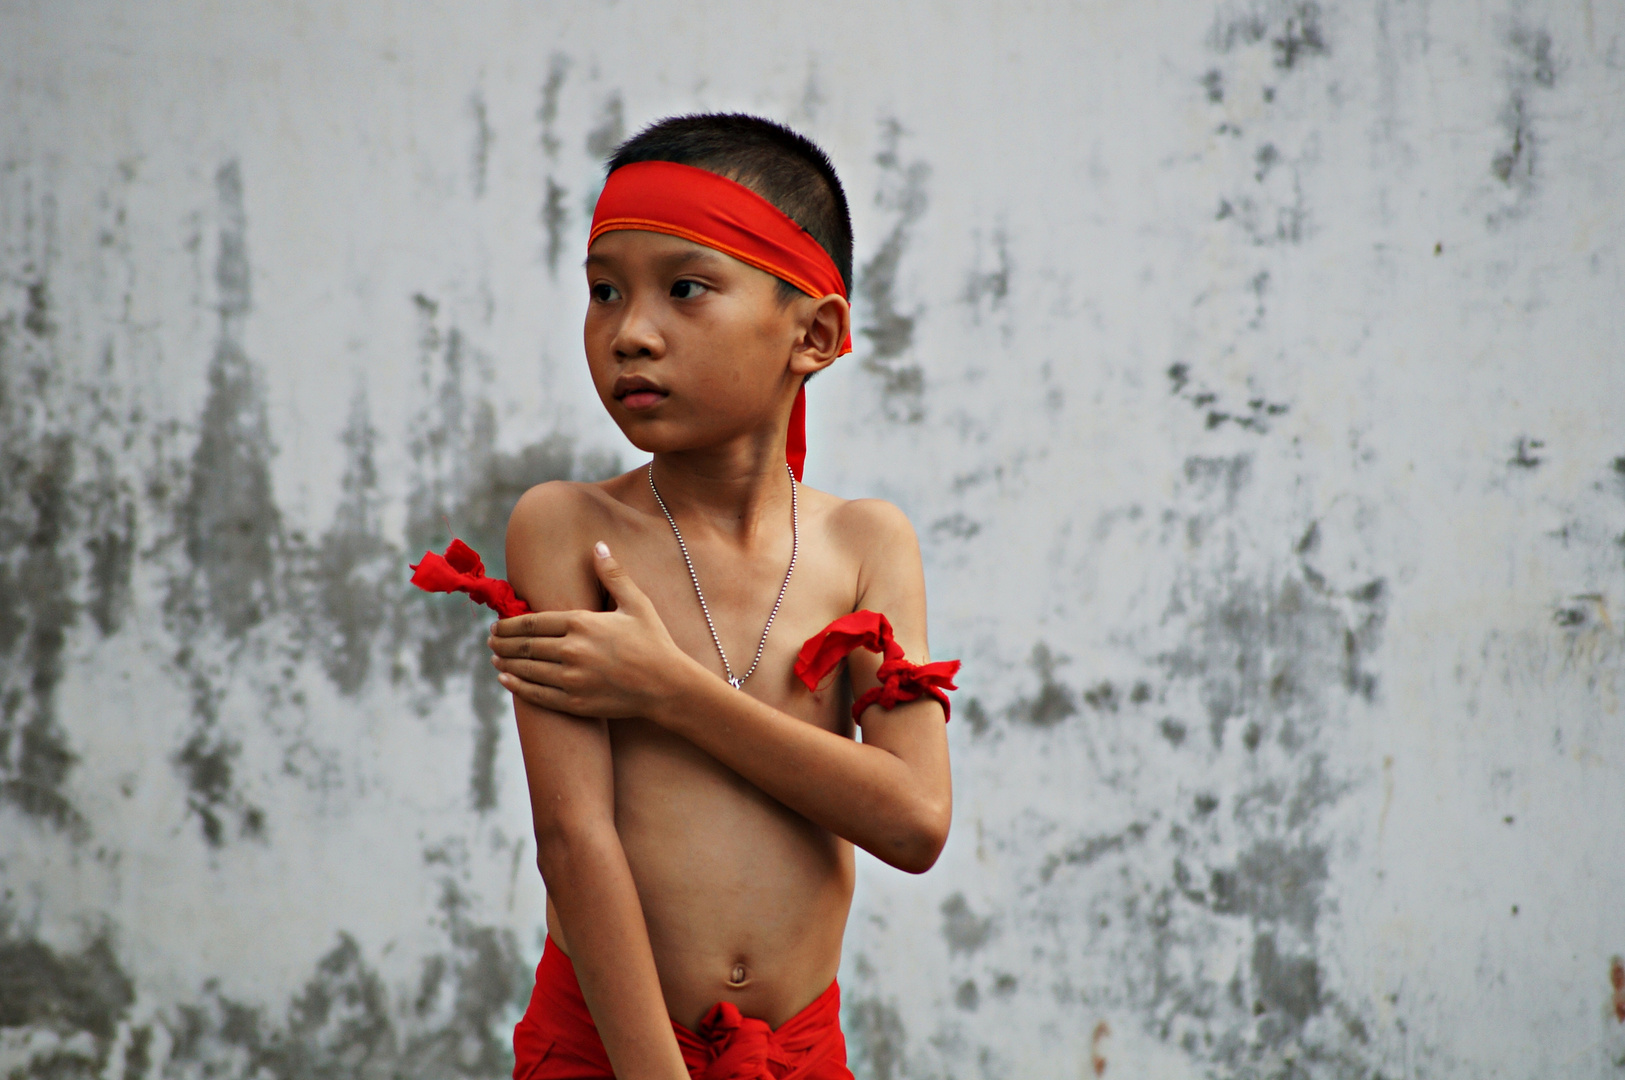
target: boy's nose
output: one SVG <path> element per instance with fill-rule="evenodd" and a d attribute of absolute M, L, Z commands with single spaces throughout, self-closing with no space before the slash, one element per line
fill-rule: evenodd
<path fill-rule="evenodd" d="M 646 304 L 631 300 L 626 306 L 612 345 L 616 358 L 622 360 L 637 358 L 657 358 L 664 354 L 664 339 L 653 313 Z"/>

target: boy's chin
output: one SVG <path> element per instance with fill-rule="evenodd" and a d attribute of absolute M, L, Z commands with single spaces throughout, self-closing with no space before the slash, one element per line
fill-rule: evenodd
<path fill-rule="evenodd" d="M 660 426 L 643 417 L 629 418 L 617 414 L 614 419 L 625 437 L 636 450 L 653 455 L 695 448 L 696 440 L 684 438 L 669 431 L 661 431 Z"/>

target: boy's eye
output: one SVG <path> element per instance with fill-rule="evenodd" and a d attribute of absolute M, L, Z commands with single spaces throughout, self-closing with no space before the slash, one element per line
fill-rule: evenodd
<path fill-rule="evenodd" d="M 699 296 L 707 287 L 698 282 L 684 279 L 674 283 L 671 289 L 671 295 L 678 299 L 690 299 Z"/>
<path fill-rule="evenodd" d="M 620 295 L 614 286 L 604 283 L 599 283 L 591 286 L 591 294 L 594 300 L 605 303 L 618 299 Z"/>

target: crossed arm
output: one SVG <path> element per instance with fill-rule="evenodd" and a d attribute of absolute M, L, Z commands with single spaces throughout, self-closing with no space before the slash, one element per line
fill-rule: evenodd
<path fill-rule="evenodd" d="M 928 698 L 887 712 L 872 706 L 865 715 L 862 743 L 811 725 L 733 689 L 675 646 L 653 606 L 605 546 L 557 534 L 558 511 L 543 488 L 523 499 L 509 526 L 509 579 L 538 613 L 505 620 L 494 629 L 491 644 L 503 683 L 513 694 L 530 788 L 540 870 L 569 938 L 581 985 L 618 1076 L 685 1076 L 667 1018 L 638 899 L 614 823 L 613 784 L 606 719 L 644 717 L 693 743 L 786 806 L 898 868 L 918 873 L 932 866 L 946 839 L 952 807 L 942 707 Z M 893 511 L 881 530 L 907 536 L 879 536 L 874 549 L 902 565 L 865 566 L 859 604 L 888 613 L 909 656 L 924 660 L 924 591 L 917 546 L 902 514 Z M 859 694 L 875 684 L 879 658 L 860 651 L 848 663 L 854 688 Z M 599 583 L 615 601 L 616 611 L 596 612 Z M 555 554 L 575 549 L 579 562 Z M 555 553 L 545 565 L 538 552 Z"/>

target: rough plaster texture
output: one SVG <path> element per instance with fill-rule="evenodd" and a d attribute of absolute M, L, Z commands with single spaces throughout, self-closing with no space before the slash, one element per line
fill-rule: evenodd
<path fill-rule="evenodd" d="M 0 1072 L 16 1077 L 499 1077 L 541 942 L 542 897 L 508 708 L 482 667 L 478 612 L 406 590 L 405 560 L 454 531 L 495 556 L 508 507 L 527 485 L 636 463 L 594 403 L 580 363 L 578 263 L 602 153 L 642 122 L 680 109 L 749 108 L 798 124 L 827 146 L 847 179 L 859 234 L 858 352 L 812 388 L 811 483 L 896 500 L 915 520 L 927 555 L 935 652 L 967 662 L 952 738 L 958 798 L 954 834 L 938 868 L 915 880 L 865 860 L 842 973 L 854 1066 L 860 1078 L 1625 1076 L 1625 304 L 1625 9 L 1614 3 L 1243 0 L 1070 4 L 343 4 L 0 4 Z"/>

